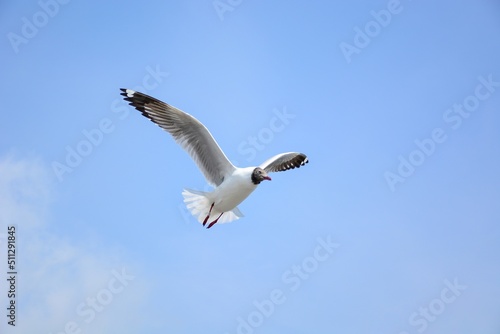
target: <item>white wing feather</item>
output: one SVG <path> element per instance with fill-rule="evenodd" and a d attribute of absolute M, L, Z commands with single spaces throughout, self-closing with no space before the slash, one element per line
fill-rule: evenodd
<path fill-rule="evenodd" d="M 225 178 L 232 174 L 235 169 L 235 167 L 228 159 L 206 127 L 194 117 L 174 107 L 152 97 L 130 89 L 121 89 L 123 97 L 131 105 L 141 112 L 143 115 L 172 135 L 176 142 L 184 148 L 192 158 L 204 175 L 209 184 L 216 187 L 222 183 Z"/>

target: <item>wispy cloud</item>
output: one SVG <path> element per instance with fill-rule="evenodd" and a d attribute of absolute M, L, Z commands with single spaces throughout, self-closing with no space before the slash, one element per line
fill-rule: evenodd
<path fill-rule="evenodd" d="M 11 156 L 0 158 L 0 201 L 2 208 L 0 212 L 0 270 L 5 275 L 7 226 L 15 225 L 17 232 L 17 261 L 18 275 L 16 301 L 17 326 L 13 327 L 2 321 L 0 325 L 0 332 L 46 333 L 73 332 L 87 332 L 98 333 L 105 329 L 124 333 L 137 331 L 142 319 L 141 305 L 145 303 L 148 293 L 136 264 L 124 259 L 120 250 L 115 247 L 105 245 L 95 246 L 96 242 L 83 237 L 79 240 L 57 233 L 51 225 L 50 214 L 51 205 L 56 197 L 50 171 L 42 161 L 35 159 L 21 159 Z M 0 288 L 2 297 L 7 288 L 3 279 Z M 2 309 L 6 307 L 6 299 L 1 297 Z"/>

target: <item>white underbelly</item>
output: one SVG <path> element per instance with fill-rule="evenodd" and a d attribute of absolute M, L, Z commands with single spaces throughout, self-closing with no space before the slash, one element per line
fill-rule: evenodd
<path fill-rule="evenodd" d="M 256 188 L 257 186 L 250 181 L 249 176 L 245 175 L 233 175 L 228 182 L 224 182 L 211 193 L 213 197 L 214 205 L 214 210 L 221 212 L 225 212 L 230 211 L 233 209 L 249 196 Z"/>

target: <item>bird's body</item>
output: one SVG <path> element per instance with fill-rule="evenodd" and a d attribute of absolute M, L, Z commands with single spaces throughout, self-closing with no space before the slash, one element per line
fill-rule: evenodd
<path fill-rule="evenodd" d="M 231 211 L 233 209 L 249 196 L 258 186 L 251 181 L 251 176 L 255 167 L 248 167 L 246 168 L 239 168 L 235 169 L 231 176 L 224 180 L 213 192 L 209 193 L 211 200 L 215 203 L 214 208 L 221 212 Z"/>
<path fill-rule="evenodd" d="M 121 89 L 125 99 L 145 116 L 171 134 L 174 138 L 191 156 L 205 176 L 209 184 L 216 188 L 211 192 L 204 192 L 195 190 L 185 189 L 182 193 L 187 207 L 200 223 L 209 228 L 218 223 L 226 223 L 237 219 L 243 216 L 237 206 L 249 196 L 263 180 L 271 180 L 267 173 L 288 170 L 304 165 L 308 160 L 304 154 L 292 152 L 276 155 L 259 166 L 240 168 L 233 165 L 227 158 L 206 127 L 192 116 L 163 102 L 141 93 L 128 89 Z"/>
<path fill-rule="evenodd" d="M 251 181 L 251 177 L 254 167 L 248 167 L 246 168 L 238 168 L 217 187 L 211 192 L 203 192 L 187 189 L 183 191 L 184 200 L 191 213 L 196 216 L 199 222 L 203 223 L 208 213 L 211 212 L 207 221 L 214 221 L 222 213 L 226 213 L 218 221 L 218 223 L 226 223 L 244 216 L 237 207 L 242 202 L 258 187 Z M 213 202 L 213 208 L 210 212 L 210 208 Z"/>

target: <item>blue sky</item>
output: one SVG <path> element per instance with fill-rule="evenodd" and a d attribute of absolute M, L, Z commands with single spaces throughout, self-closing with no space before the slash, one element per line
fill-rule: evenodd
<path fill-rule="evenodd" d="M 6 275 L 7 226 L 17 226 L 18 268 L 15 330 L 2 313 L 1 333 L 285 333 L 498 333 L 500 329 L 500 206 L 500 115 L 500 43 L 500 7 L 497 1 L 372 1 L 336 2 L 182 1 L 134 3 L 41 0 L 1 4 L 2 108 L 0 115 L 0 270 Z M 209 128 L 229 158 L 240 166 L 257 165 L 278 152 L 297 151 L 306 153 L 311 162 L 303 168 L 273 175 L 273 181 L 261 185 L 240 207 L 245 218 L 206 231 L 184 209 L 181 192 L 184 187 L 206 190 L 205 180 L 187 154 L 164 132 L 120 100 L 119 87 L 138 89 L 194 115 Z M 9 302 L 6 281 L 2 280 L 0 291 L 3 313 Z"/>

